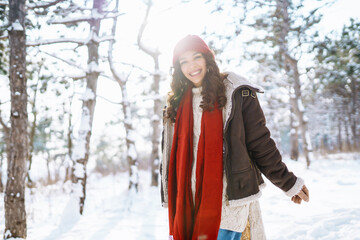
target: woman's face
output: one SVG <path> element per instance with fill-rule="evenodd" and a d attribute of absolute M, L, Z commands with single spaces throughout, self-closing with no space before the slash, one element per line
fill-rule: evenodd
<path fill-rule="evenodd" d="M 181 70 L 185 77 L 194 84 L 195 87 L 199 87 L 201 86 L 206 74 L 206 61 L 202 54 L 200 52 L 192 51 L 187 51 L 185 52 L 179 56 L 179 61 L 181 68 Z"/>

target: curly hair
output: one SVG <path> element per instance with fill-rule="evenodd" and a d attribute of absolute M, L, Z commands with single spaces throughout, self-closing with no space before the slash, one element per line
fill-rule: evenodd
<path fill-rule="evenodd" d="M 214 105 L 217 100 L 218 103 L 218 108 L 222 109 L 225 105 L 227 100 L 225 93 L 225 89 L 224 80 L 227 76 L 227 74 L 220 73 L 219 69 L 215 61 L 211 52 L 207 53 L 208 54 L 201 53 L 206 60 L 207 72 L 204 79 L 202 83 L 202 93 L 203 99 L 200 106 L 204 111 L 211 111 L 214 109 Z M 184 93 L 188 86 L 193 84 L 184 76 L 181 70 L 181 67 L 178 60 L 174 67 L 174 71 L 172 75 L 171 89 L 173 90 L 168 93 L 168 100 L 169 106 L 167 106 L 165 116 L 163 117 L 170 119 L 172 123 L 175 123 L 177 111 L 179 105 L 182 97 Z"/>

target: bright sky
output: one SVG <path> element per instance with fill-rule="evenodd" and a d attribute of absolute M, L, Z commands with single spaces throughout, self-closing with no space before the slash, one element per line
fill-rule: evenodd
<path fill-rule="evenodd" d="M 150 18 L 144 40 L 148 40 L 149 44 L 154 47 L 158 47 L 163 53 L 164 65 L 169 65 L 171 61 L 172 50 L 177 41 L 188 34 L 196 34 L 201 35 L 205 29 L 214 29 L 221 32 L 225 28 L 230 26 L 226 24 L 230 21 L 224 16 L 219 17 L 219 14 L 211 14 L 212 8 L 209 4 L 205 4 L 206 1 L 197 0 L 193 0 L 185 4 L 176 4 L 172 9 L 168 9 L 172 1 L 156 0 L 152 11 L 153 15 Z M 340 31 L 344 24 L 348 23 L 349 17 L 360 18 L 360 1 L 348 0 L 339 0 L 330 7 L 320 10 L 324 17 L 318 25 L 319 30 L 325 34 L 333 30 Z M 318 1 L 312 0 L 306 1 L 309 6 L 318 5 Z"/>

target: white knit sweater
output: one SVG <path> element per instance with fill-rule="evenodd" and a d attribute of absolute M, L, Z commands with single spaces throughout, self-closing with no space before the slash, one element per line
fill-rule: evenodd
<path fill-rule="evenodd" d="M 243 232 L 246 226 L 249 213 L 249 207 L 250 203 L 238 206 L 231 206 L 227 204 L 226 197 L 226 189 L 227 183 L 224 170 L 223 177 L 223 183 L 222 206 L 222 210 L 220 228 L 238 232 Z M 196 166 L 198 143 L 201 131 L 201 125 L 202 109 L 200 106 L 202 99 L 201 93 L 202 87 L 192 88 L 193 98 L 193 118 L 194 122 L 193 127 L 193 153 L 194 157 L 193 161 L 191 181 L 191 185 L 194 203 L 195 203 L 196 179 Z M 225 123 L 226 113 L 223 109 L 223 124 Z"/>

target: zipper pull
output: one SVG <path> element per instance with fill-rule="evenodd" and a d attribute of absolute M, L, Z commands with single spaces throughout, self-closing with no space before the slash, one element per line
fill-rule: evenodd
<path fill-rule="evenodd" d="M 225 196 L 226 206 L 230 206 L 229 205 L 228 195 L 226 194 Z"/>

